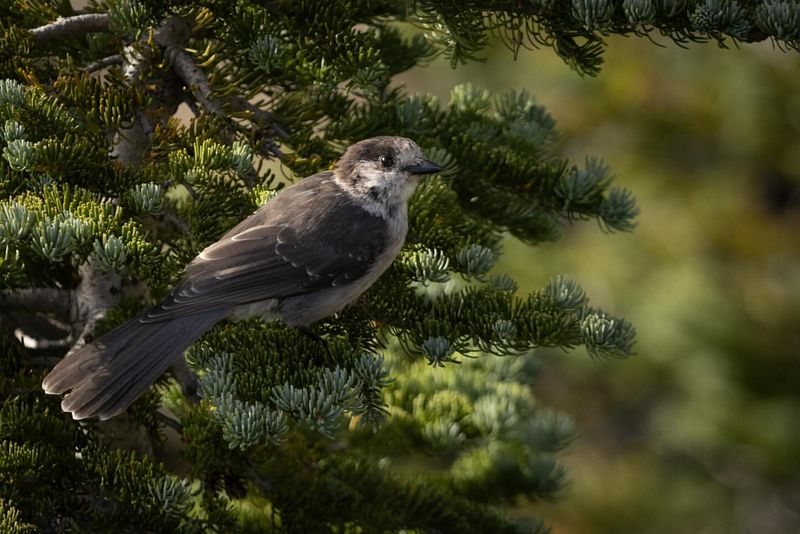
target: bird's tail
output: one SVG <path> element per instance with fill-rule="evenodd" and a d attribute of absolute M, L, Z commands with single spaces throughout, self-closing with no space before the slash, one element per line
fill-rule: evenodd
<path fill-rule="evenodd" d="M 60 394 L 72 390 L 64 398 L 61 405 L 64 411 L 71 412 L 74 419 L 82 419 L 98 415 L 101 420 L 108 419 L 122 412 L 152 385 L 182 354 L 185 349 L 223 317 L 215 311 L 153 323 L 142 323 L 137 317 L 65 357 L 43 380 L 42 386 L 47 394 Z"/>

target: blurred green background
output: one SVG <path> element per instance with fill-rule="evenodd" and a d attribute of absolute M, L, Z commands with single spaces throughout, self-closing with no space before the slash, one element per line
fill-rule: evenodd
<path fill-rule="evenodd" d="M 588 532 L 800 532 L 800 193 L 800 56 L 761 44 L 723 50 L 710 43 L 681 49 L 663 38 L 664 48 L 644 39 L 611 38 L 602 72 L 595 78 L 581 78 L 560 61 L 551 50 L 524 51 L 516 62 L 500 43 L 486 53 L 487 61 L 453 69 L 441 59 L 402 78 L 410 92 L 429 91 L 446 102 L 452 85 L 468 81 L 498 91 L 508 88 L 526 89 L 552 113 L 562 134 L 561 152 L 577 164 L 591 153 L 609 162 L 621 184 L 633 190 L 641 208 L 638 227 L 633 234 L 604 234 L 595 224 L 577 222 L 558 243 L 529 247 L 509 240 L 499 269 L 516 277 L 523 292 L 540 287 L 556 274 L 568 274 L 585 287 L 593 303 L 633 321 L 638 331 L 637 356 L 621 362 L 597 363 L 582 354 L 541 353 L 547 367 L 534 390 L 541 403 L 573 415 L 580 434 L 563 457 L 572 479 L 560 502 L 521 506 L 519 513 L 540 515 L 559 533 Z"/>

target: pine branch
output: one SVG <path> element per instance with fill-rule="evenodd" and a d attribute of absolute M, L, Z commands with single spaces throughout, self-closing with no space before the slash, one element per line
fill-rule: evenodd
<path fill-rule="evenodd" d="M 578 285 L 559 279 L 526 297 L 511 278 L 490 275 L 506 230 L 528 243 L 557 239 L 568 221 L 594 218 L 608 229 L 631 230 L 637 210 L 632 194 L 615 186 L 610 168 L 596 159 L 578 167 L 557 156 L 555 122 L 525 91 L 497 94 L 469 85 L 456 87 L 448 105 L 427 94 L 409 98 L 391 76 L 428 61 L 438 51 L 457 62 L 475 60 L 497 35 L 515 52 L 528 45 L 549 47 L 582 73 L 598 72 L 607 35 L 661 32 L 675 40 L 746 40 L 758 28 L 781 43 L 797 43 L 800 11 L 790 0 L 749 3 L 723 0 L 417 1 L 403 14 L 394 2 L 179 2 L 119 1 L 100 5 L 111 14 L 74 17 L 5 37 L 6 78 L 0 85 L 0 143 L 7 166 L 0 183 L 9 196 L 0 207 L 0 272 L 9 288 L 35 280 L 82 280 L 65 304 L 33 287 L 28 298 L 0 293 L 5 344 L 47 366 L 52 354 L 16 343 L 17 330 L 36 340 L 62 338 L 63 346 L 92 337 L 98 321 L 119 302 L 122 281 L 136 280 L 156 297 L 170 289 L 184 263 L 275 192 L 275 171 L 252 157 L 283 158 L 279 145 L 292 146 L 285 163 L 298 176 L 322 170 L 353 140 L 384 134 L 411 136 L 445 171 L 421 184 L 409 209 L 409 241 L 401 257 L 362 301 L 318 325 L 325 347 L 280 324 L 223 322 L 193 345 L 173 373 L 188 398 L 200 391 L 203 402 L 174 404 L 179 421 L 156 414 L 157 395 L 151 394 L 130 413 L 157 425 L 157 419 L 183 435 L 192 476 L 185 484 L 136 459 L 84 450 L 78 459 L 72 441 L 42 440 L 76 471 L 53 474 L 48 458 L 22 458 L 19 463 L 41 474 L 39 492 L 27 499 L 13 475 L 0 485 L 26 517 L 45 517 L 59 505 L 58 525 L 74 523 L 94 531 L 153 520 L 144 530 L 175 531 L 162 515 L 185 522 L 190 507 L 209 530 L 230 531 L 237 522 L 229 498 L 261 489 L 285 531 L 412 529 L 475 531 L 517 531 L 484 505 L 514 502 L 519 496 L 553 499 L 564 479 L 556 456 L 572 435 L 570 422 L 541 412 L 530 391 L 535 361 L 488 356 L 518 354 L 536 346 L 583 347 L 595 358 L 630 355 L 635 331 L 628 322 L 591 307 Z M 406 473 L 361 463 L 388 440 L 404 449 L 405 440 L 443 459 L 441 471 L 410 485 Z M 8 392 L 34 391 L 40 378 L 36 373 L 16 374 L 31 362 L 1 360 Z M 0 419 L 24 424 L 47 407 L 46 429 L 61 416 L 50 399 L 25 411 L 0 405 Z M 37 306 L 63 312 L 61 332 L 35 327 L 46 315 L 26 311 Z M 394 29 L 395 21 L 415 19 L 427 30 L 411 33 Z M 389 358 L 375 354 L 377 318 Z M 173 117 L 184 101 L 195 115 L 184 122 Z M 33 25 L 13 12 L 9 17 L 16 29 Z M 194 483 L 206 489 L 199 500 L 187 498 Z M 44 42 L 46 61 L 28 51 Z M 91 436 L 95 428 L 87 424 L 75 436 Z M 41 428 L 23 438 L 38 443 Z M 63 502 L 77 493 L 84 505 Z M 387 433 L 368 436 L 380 422 Z M 419 357 L 411 364 L 399 349 Z"/>
<path fill-rule="evenodd" d="M 195 63 L 192 57 L 176 43 L 168 41 L 164 42 L 156 41 L 165 47 L 164 55 L 167 59 L 175 71 L 186 84 L 202 107 L 208 112 L 216 116 L 227 119 L 220 103 L 215 97 L 205 74 Z"/>
<path fill-rule="evenodd" d="M 147 108 L 137 110 L 135 122 L 120 132 L 112 154 L 122 163 L 127 166 L 136 166 L 142 162 L 154 129 L 150 117 L 157 116 L 160 123 L 165 124 L 177 109 L 180 91 L 178 80 L 163 77 L 159 86 L 159 98 L 154 100 Z M 143 38 L 125 47 L 122 55 L 123 65 L 123 74 L 128 85 L 144 89 L 144 79 L 152 69 L 153 59 L 151 50 L 147 43 L 147 38 Z M 154 39 L 158 42 L 167 39 L 187 38 L 190 31 L 186 18 L 173 17 L 168 20 L 155 31 Z"/>
<path fill-rule="evenodd" d="M 237 111 L 247 111 L 251 113 L 252 117 L 251 122 L 259 122 L 267 127 L 256 127 L 251 130 L 239 124 L 234 121 L 230 121 L 231 127 L 246 136 L 253 137 L 254 147 L 258 154 L 267 159 L 277 158 L 283 160 L 285 155 L 278 147 L 274 140 L 267 134 L 265 130 L 269 129 L 277 134 L 285 140 L 289 137 L 285 130 L 273 119 L 270 113 L 259 108 L 245 99 L 239 96 L 228 97 L 227 102 Z"/>
<path fill-rule="evenodd" d="M 289 134 L 276 122 L 272 114 L 253 103 L 237 95 L 238 96 L 232 96 L 227 99 L 228 104 L 236 111 L 246 111 L 250 113 L 255 121 L 264 125 L 274 132 L 280 137 L 285 140 L 289 139 Z"/>
<path fill-rule="evenodd" d="M 157 44 L 164 47 L 164 55 L 174 70 L 190 90 L 202 108 L 207 112 L 222 119 L 233 130 L 240 131 L 245 134 L 251 133 L 236 124 L 224 111 L 222 103 L 215 94 L 204 71 L 198 67 L 191 55 L 186 52 L 179 41 L 180 32 L 166 31 L 155 35 Z M 239 96 L 234 96 L 226 98 L 226 103 L 236 111 L 246 111 L 262 126 L 253 132 L 258 139 L 266 142 L 266 153 L 261 154 L 269 158 L 276 156 L 283 159 L 283 153 L 278 149 L 277 145 L 262 132 L 261 128 L 268 129 L 284 139 L 288 139 L 289 135 L 281 126 L 277 124 L 271 114 Z"/>
<path fill-rule="evenodd" d="M 96 32 L 109 32 L 109 18 L 108 14 L 96 14 L 84 14 L 66 18 L 60 18 L 49 24 L 29 30 L 34 36 L 37 45 L 43 45 L 51 41 Z"/>
<path fill-rule="evenodd" d="M 753 43 L 770 39 L 781 48 L 800 50 L 798 23 L 800 8 L 795 2 L 780 0 L 765 2 L 748 2 L 724 0 L 699 0 L 693 3 L 682 0 L 657 1 L 651 0 L 577 0 L 561 2 L 543 1 L 454 2 L 438 0 L 417 2 L 416 18 L 430 31 L 431 38 L 453 65 L 477 59 L 480 52 L 487 47 L 489 33 L 498 36 L 515 55 L 523 48 L 551 47 L 562 59 L 582 74 L 596 75 L 600 70 L 606 37 L 610 35 L 634 35 L 650 38 L 657 32 L 681 46 L 689 42 L 715 42 L 723 48 L 730 43 Z"/>
<path fill-rule="evenodd" d="M 146 115 L 141 110 L 137 110 L 136 119 L 130 126 L 121 130 L 117 134 L 112 152 L 112 156 L 126 166 L 140 165 L 148 146 L 150 136 L 153 130 Z M 134 43 L 126 46 L 121 55 L 124 76 L 127 84 L 135 87 L 142 86 L 142 74 L 147 71 L 151 63 L 150 55 L 140 52 Z"/>

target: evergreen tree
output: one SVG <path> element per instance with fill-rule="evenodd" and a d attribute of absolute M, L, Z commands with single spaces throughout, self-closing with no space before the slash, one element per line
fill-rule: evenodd
<path fill-rule="evenodd" d="M 577 283 L 560 276 L 536 293 L 520 295 L 512 278 L 491 271 L 506 232 L 530 244 L 559 239 L 562 228 L 576 219 L 594 219 L 608 231 L 631 231 L 638 211 L 631 193 L 614 185 L 609 167 L 594 157 L 577 166 L 554 154 L 555 123 L 524 91 L 493 95 L 475 85 L 456 86 L 447 105 L 392 85 L 393 76 L 442 53 L 455 65 L 477 59 L 495 34 L 516 54 L 525 46 L 548 46 L 581 74 L 598 73 L 605 34 L 665 35 L 677 42 L 714 40 L 721 45 L 767 39 L 796 50 L 800 39 L 800 7 L 793 1 L 738 2 L 721 0 L 423 1 L 93 1 L 78 12 L 66 0 L 0 1 L 0 285 L 0 447 L 0 521 L 3 531 L 266 531 L 306 532 L 385 531 L 498 532 L 541 531 L 542 524 L 513 522 L 496 508 L 517 498 L 556 498 L 565 475 L 556 458 L 574 431 L 568 417 L 537 406 L 528 387 L 537 374 L 534 347 L 583 347 L 596 359 L 631 355 L 634 333 L 631 323 L 593 307 Z M 329 167 L 347 144 L 382 133 L 413 138 L 446 171 L 424 182 L 411 201 L 409 240 L 399 260 L 358 303 L 313 327 L 325 345 L 284 326 L 256 321 L 220 324 L 187 351 L 186 361 L 129 409 L 126 417 L 106 423 L 72 421 L 39 386 L 49 367 L 70 348 L 112 329 L 167 293 L 187 262 L 286 183 Z M 187 121 L 174 118 L 181 103 L 193 114 Z"/>

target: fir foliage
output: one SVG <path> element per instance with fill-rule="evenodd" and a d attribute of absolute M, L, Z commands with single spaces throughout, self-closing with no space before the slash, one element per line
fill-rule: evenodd
<path fill-rule="evenodd" d="M 549 46 L 580 73 L 597 74 L 606 34 L 662 35 L 679 43 L 713 40 L 721 45 L 770 39 L 781 47 L 798 50 L 800 6 L 792 1 L 743 2 L 656 0 L 490 1 L 216 1 L 94 0 L 79 14 L 65 0 L 7 1 L 0 3 L 0 303 L 5 330 L 0 333 L 0 530 L 14 532 L 85 530 L 188 531 L 373 532 L 377 531 L 540 532 L 546 527 L 510 520 L 496 507 L 520 500 L 555 499 L 566 477 L 557 457 L 575 431 L 569 419 L 537 405 L 529 387 L 537 374 L 534 348 L 583 348 L 594 358 L 625 357 L 633 353 L 634 329 L 630 322 L 593 307 L 578 283 L 559 276 L 533 294 L 518 294 L 516 281 L 492 270 L 507 234 L 530 244 L 557 240 L 575 220 L 594 220 L 606 231 L 632 231 L 638 211 L 632 193 L 616 185 L 608 165 L 590 156 L 579 166 L 556 155 L 558 133 L 553 118 L 524 91 L 493 94 L 473 84 L 454 87 L 448 103 L 392 85 L 392 77 L 443 53 L 454 65 L 477 59 L 496 35 L 515 53 L 528 46 Z M 114 447 L 112 425 L 71 421 L 39 387 L 47 365 L 84 334 L 98 335 L 163 296 L 189 260 L 287 183 L 330 167 L 348 143 L 383 133 L 413 137 L 445 170 L 422 184 L 411 200 L 408 245 L 387 273 L 356 304 L 313 327 L 325 344 L 284 326 L 256 321 L 219 325 L 186 352 L 190 369 L 199 376 L 198 400 L 180 394 L 169 378 L 129 409 L 129 419 L 159 452 L 166 448 L 165 420 L 185 443 L 180 466 L 163 467 L 147 455 Z M 103 295 L 101 309 L 87 311 L 77 299 L 89 274 L 121 285 Z M 12 333 L 54 342 L 26 348 Z M 181 103 L 193 116 L 182 123 L 173 117 Z M 19 296 L 32 287 L 43 298 L 32 303 Z M 402 466 L 432 465 L 416 477 Z M 162 403 L 171 415 L 155 414 Z"/>

